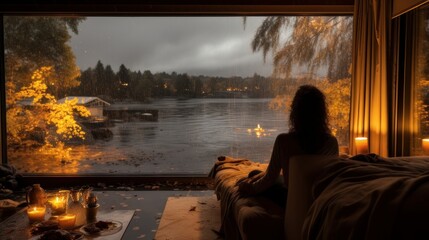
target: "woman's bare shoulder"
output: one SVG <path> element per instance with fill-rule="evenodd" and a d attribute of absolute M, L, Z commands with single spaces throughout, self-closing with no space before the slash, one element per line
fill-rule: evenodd
<path fill-rule="evenodd" d="M 298 138 L 297 138 L 296 134 L 292 133 L 282 133 L 277 136 L 277 141 L 290 143 L 291 142 L 298 142 Z"/>

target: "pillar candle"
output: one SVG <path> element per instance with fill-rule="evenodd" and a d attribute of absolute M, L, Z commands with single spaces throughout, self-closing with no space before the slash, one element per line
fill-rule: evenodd
<path fill-rule="evenodd" d="M 422 139 L 422 148 L 425 155 L 429 155 L 429 138 L 424 138 L 426 139 Z"/>
<path fill-rule="evenodd" d="M 368 145 L 368 141 L 367 137 L 358 137 L 354 139 L 356 140 L 355 141 L 356 149 L 357 154 L 365 154 L 369 153 Z"/>

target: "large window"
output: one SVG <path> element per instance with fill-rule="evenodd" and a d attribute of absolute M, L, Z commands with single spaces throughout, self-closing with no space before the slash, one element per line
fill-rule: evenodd
<path fill-rule="evenodd" d="M 350 97 L 350 74 L 352 35 L 352 16 L 318 16 L 296 17 L 277 16 L 261 17 L 55 17 L 29 16 L 4 16 L 4 27 L 6 79 L 7 152 L 8 162 L 24 173 L 114 173 L 118 174 L 135 173 L 147 174 L 208 173 L 214 161 L 221 155 L 246 158 L 268 163 L 275 137 L 280 133 L 288 131 L 288 115 L 290 102 L 297 87 L 303 84 L 317 85 L 327 95 L 332 130 L 341 145 L 347 147 Z"/>
<path fill-rule="evenodd" d="M 414 57 L 414 67 L 412 71 L 414 74 L 415 91 L 414 98 L 416 113 L 416 126 L 417 131 L 415 131 L 413 144 L 412 146 L 413 154 L 419 155 L 424 154 L 429 154 L 429 148 L 426 147 L 426 152 L 422 150 L 422 139 L 429 139 L 429 53 L 427 50 L 429 47 L 429 6 L 426 5 L 408 14 L 415 16 L 416 25 L 415 34 L 415 41 L 413 59 Z M 423 143 L 429 147 L 429 142 Z"/>

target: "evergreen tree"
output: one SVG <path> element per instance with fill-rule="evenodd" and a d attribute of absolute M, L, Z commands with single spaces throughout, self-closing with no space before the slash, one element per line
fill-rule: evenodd
<path fill-rule="evenodd" d="M 176 93 L 178 97 L 190 97 L 191 87 L 191 82 L 187 74 L 179 74 L 175 82 Z"/>
<path fill-rule="evenodd" d="M 104 74 L 105 80 L 105 84 L 106 88 L 104 91 L 103 95 L 109 96 L 107 97 L 111 99 L 120 94 L 116 91 L 119 89 L 119 80 L 118 80 L 116 75 L 110 65 L 106 65 Z"/>
<path fill-rule="evenodd" d="M 155 79 L 151 72 L 149 70 L 145 70 L 143 74 L 143 94 L 146 100 L 153 97 L 153 95 L 155 87 Z"/>
<path fill-rule="evenodd" d="M 105 70 L 104 66 L 101 62 L 100 60 L 99 60 L 96 65 L 95 70 L 94 68 L 95 78 L 96 80 L 94 86 L 93 93 L 94 91 L 94 96 L 96 96 L 104 94 L 105 92 L 109 87 L 106 82 L 105 75 Z"/>
<path fill-rule="evenodd" d="M 193 96 L 197 98 L 202 96 L 203 90 L 203 85 L 202 81 L 199 77 L 195 77 L 194 79 L 193 77 L 194 92 Z"/>
<path fill-rule="evenodd" d="M 128 99 L 130 98 L 130 86 L 131 78 L 129 69 L 128 69 L 123 65 L 125 64 L 121 64 L 119 68 L 119 70 L 117 74 L 119 84 L 118 85 L 118 94 L 116 97 L 121 100 Z"/>
<path fill-rule="evenodd" d="M 88 69 L 82 72 L 80 77 L 79 78 L 80 84 L 78 88 L 77 89 L 76 94 L 72 94 L 75 95 L 88 96 L 92 96 L 96 93 L 93 91 L 96 80 L 96 78 L 95 78 L 93 69 L 89 68 Z"/>

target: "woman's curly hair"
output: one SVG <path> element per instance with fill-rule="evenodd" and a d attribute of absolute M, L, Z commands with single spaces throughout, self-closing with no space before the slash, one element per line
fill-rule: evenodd
<path fill-rule="evenodd" d="M 289 118 L 289 132 L 297 134 L 302 146 L 311 152 L 316 151 L 321 145 L 321 143 L 331 132 L 329 128 L 328 111 L 324 94 L 317 88 L 311 85 L 302 85 L 297 91 L 292 102 L 290 115 Z"/>

